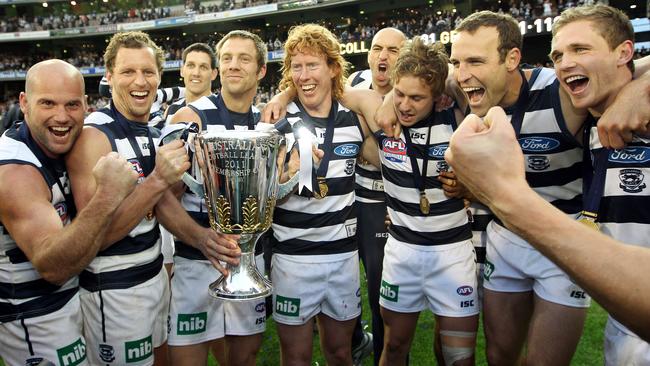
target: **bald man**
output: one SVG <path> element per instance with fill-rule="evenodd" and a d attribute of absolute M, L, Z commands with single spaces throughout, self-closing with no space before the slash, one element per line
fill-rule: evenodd
<path fill-rule="evenodd" d="M 104 240 L 105 231 L 120 203 L 135 187 L 137 175 L 126 160 L 113 153 L 101 158 L 92 170 L 98 184 L 89 204 L 76 215 L 62 156 L 71 149 L 82 128 L 86 106 L 83 77 L 75 67 L 61 60 L 49 60 L 34 65 L 27 73 L 25 91 L 20 94 L 20 107 L 26 118 L 8 130 L 0 139 L 0 355 L 8 365 L 36 365 L 46 360 L 55 365 L 87 365 L 78 290 L 78 275 L 95 256 Z"/>
<path fill-rule="evenodd" d="M 369 305 L 372 313 L 372 336 L 362 331 L 360 321 L 356 324 L 353 336 L 353 361 L 358 365 L 371 349 L 371 340 L 374 357 L 374 364 L 378 366 L 383 347 L 383 336 L 384 332 L 383 321 L 380 313 L 379 298 L 384 250 L 388 234 L 384 220 L 387 213 L 381 173 L 379 169 L 366 161 L 357 161 L 355 177 L 355 186 L 357 213 L 357 236 L 360 257 L 363 262 L 367 280 Z M 392 87 L 389 74 L 396 61 L 401 47 L 407 37 L 399 29 L 388 27 L 378 31 L 373 38 L 368 56 L 369 69 L 355 72 L 347 80 L 347 85 L 360 89 L 373 89 L 383 96 L 391 91 Z"/>

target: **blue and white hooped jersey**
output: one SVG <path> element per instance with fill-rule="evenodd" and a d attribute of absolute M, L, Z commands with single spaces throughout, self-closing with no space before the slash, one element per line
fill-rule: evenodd
<path fill-rule="evenodd" d="M 520 99 L 514 107 L 505 110 L 509 117 L 523 112 L 523 120 L 520 133 L 517 138 L 524 154 L 527 183 L 546 200 L 567 214 L 576 216 L 582 209 L 582 198 L 583 150 L 579 143 L 568 129 L 561 109 L 559 83 L 556 77 L 554 70 L 546 68 L 535 68 L 528 83 L 529 87 L 527 100 L 523 106 L 520 102 L 525 93 L 520 93 Z"/>
<path fill-rule="evenodd" d="M 441 184 L 437 178 L 442 171 L 450 169 L 443 157 L 454 129 L 455 121 L 454 109 L 450 109 L 442 112 L 436 112 L 407 129 L 403 129 L 399 139 L 389 138 L 381 133 L 376 134 L 380 145 L 380 158 L 388 211 L 391 222 L 389 233 L 394 239 L 407 243 L 419 245 L 438 245 L 454 243 L 470 239 L 472 234 L 466 210 L 462 199 L 445 197 Z M 410 156 L 414 156 L 421 175 L 425 172 L 423 189 L 430 204 L 429 214 L 422 214 L 420 207 L 420 193 L 413 172 Z M 413 146 L 408 148 L 404 134 L 408 132 Z M 427 166 L 425 171 L 423 164 L 427 156 Z"/>
<path fill-rule="evenodd" d="M 334 124 L 334 130 L 331 151 L 324 152 L 330 156 L 326 177 L 328 189 L 327 195 L 321 199 L 314 198 L 311 192 L 293 193 L 283 203 L 276 205 L 272 227 L 274 236 L 273 253 L 295 255 L 314 255 L 347 253 L 357 250 L 356 235 L 357 218 L 354 211 L 355 194 L 354 189 L 356 160 L 360 153 L 364 136 L 357 115 L 337 102 L 333 102 L 332 108 L 337 108 Z M 324 149 L 324 138 L 328 121 L 324 118 L 309 117 L 315 125 L 310 125 L 303 117 L 303 123 L 316 137 L 320 149 Z M 292 121 L 303 116 L 295 102 L 287 106 L 287 120 Z M 287 134 L 287 146 L 292 146 L 294 139 L 293 134 Z"/>
<path fill-rule="evenodd" d="M 383 187 L 383 183 L 380 170 L 371 164 L 365 164 L 357 163 L 356 170 L 355 188 L 356 192 L 356 201 L 363 203 L 376 203 L 385 201 L 385 196 Z M 368 69 L 353 73 L 349 78 L 352 79 L 351 86 L 356 88 L 365 89 L 372 89 L 372 77 L 371 70 Z"/>
<path fill-rule="evenodd" d="M 617 240 L 627 244 L 650 248 L 650 139 L 634 136 L 632 141 L 623 149 L 616 150 L 603 148 L 600 142 L 595 121 L 592 121 L 589 137 L 589 147 L 592 153 L 607 153 L 606 169 L 604 187 L 600 201 L 597 220 L 602 232 Z M 635 334 L 613 318 L 616 327 L 628 334 Z"/>
<path fill-rule="evenodd" d="M 227 130 L 226 126 L 219 115 L 219 109 L 217 99 L 219 94 L 212 94 L 208 96 L 204 96 L 188 105 L 198 113 L 202 121 L 201 126 L 202 131 L 218 132 Z M 182 205 L 195 220 L 205 227 L 210 227 L 207 208 L 203 197 L 199 197 L 188 189 L 186 189 L 181 199 Z M 228 111 L 233 122 L 234 130 L 248 130 L 249 125 L 255 126 L 260 120 L 261 114 L 258 109 L 253 106 L 251 108 L 251 114 L 245 114 Z M 176 251 L 177 255 L 190 259 L 206 260 L 205 256 L 197 249 L 180 241 L 176 241 Z M 192 159 L 192 165 L 190 174 L 198 181 L 202 183 L 202 176 L 196 159 Z M 252 117 L 252 121 L 247 120 Z"/>
<path fill-rule="evenodd" d="M 0 221 L 0 323 L 13 321 L 19 319 L 35 317 L 51 313 L 58 310 L 66 304 L 78 291 L 78 277 L 73 277 L 61 286 L 55 285 L 44 280 L 12 238 L 10 233 Z M 71 195 L 68 179 L 63 161 L 49 158 L 39 159 L 38 155 L 45 156 L 30 136 L 28 125 L 24 123 L 11 127 L 0 139 L 0 165 L 30 165 L 38 170 L 51 191 L 51 204 L 57 212 L 64 226 L 69 224 L 74 214 L 74 202 Z"/>
<path fill-rule="evenodd" d="M 145 217 L 133 228 L 129 234 L 106 249 L 99 252 L 96 257 L 80 275 L 80 286 L 90 291 L 128 288 L 144 282 L 158 274 L 162 265 L 162 257 L 160 249 L 160 230 L 155 217 L 150 220 Z M 139 182 L 143 181 L 151 172 L 155 165 L 155 149 L 159 142 L 159 131 L 142 123 L 129 121 L 113 107 L 102 109 L 91 114 L 85 119 L 85 124 L 101 131 L 107 136 L 113 151 L 117 152 L 131 163 L 133 168 L 139 175 Z"/>
<path fill-rule="evenodd" d="M 173 117 L 176 112 L 182 108 L 186 106 L 186 102 L 185 98 L 182 98 L 178 100 L 169 105 L 165 113 L 166 113 L 165 126 L 170 124 Z"/>

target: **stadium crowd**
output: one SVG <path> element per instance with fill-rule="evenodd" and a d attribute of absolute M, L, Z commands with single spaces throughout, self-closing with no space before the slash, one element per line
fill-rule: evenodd
<path fill-rule="evenodd" d="M 417 35 L 436 33 L 453 30 L 463 18 L 459 12 L 451 11 L 437 11 L 425 6 L 404 10 L 392 10 L 380 18 L 374 20 L 360 19 L 351 19 L 348 24 L 325 19 L 322 24 L 332 30 L 343 43 L 363 40 L 370 41 L 379 29 L 386 27 L 398 28 L 410 38 Z M 57 55 L 52 51 L 29 52 L 21 55 L 14 52 L 0 53 L 0 71 L 13 71 L 26 70 L 26 66 L 48 58 L 58 57 L 78 67 L 101 65 L 101 50 L 82 49 L 65 50 L 69 53 Z M 541 3 L 538 1 L 528 2 L 512 0 L 508 11 L 514 17 L 520 20 L 555 15 L 560 11 L 583 3 L 570 1 L 565 4 L 561 0 L 556 4 L 552 4 L 547 0 Z M 186 36 L 166 36 L 155 39 L 164 48 L 166 60 L 178 60 L 186 42 L 200 42 L 216 45 L 221 35 L 207 34 L 194 34 Z M 254 30 L 262 39 L 266 40 L 267 50 L 272 51 L 282 49 L 291 25 L 278 25 L 273 27 Z M 132 19 L 139 16 L 137 9 L 111 12 L 110 21 L 121 19 Z M 210 4 L 206 11 L 220 10 L 225 6 L 235 6 L 233 1 Z M 490 3 L 491 10 L 503 13 L 505 8 L 498 3 Z M 200 3 L 186 2 L 187 9 L 203 8 Z M 240 6 L 252 6 L 261 2 L 250 2 L 244 3 L 236 3 Z M 169 12 L 158 7 L 153 14 Z M 551 4 L 550 14 L 547 8 L 546 4 Z M 91 14 L 91 19 L 95 20 L 97 16 Z M 144 12 L 152 12 L 152 10 L 145 8 Z M 103 23 L 106 16 L 101 17 Z"/>

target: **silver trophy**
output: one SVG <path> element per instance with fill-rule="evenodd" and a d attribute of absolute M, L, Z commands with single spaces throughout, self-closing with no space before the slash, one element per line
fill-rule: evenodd
<path fill-rule="evenodd" d="M 230 275 L 221 277 L 209 286 L 209 293 L 216 298 L 227 300 L 252 300 L 268 296 L 272 290 L 271 284 L 257 269 L 255 262 L 255 245 L 261 235 L 270 228 L 278 190 L 278 181 L 283 171 L 286 149 L 284 137 L 276 132 L 248 131 L 203 132 L 197 135 L 194 143 L 197 160 L 203 180 L 203 192 L 208 210 L 211 228 L 222 233 L 240 235 L 239 246 L 242 251 L 239 266 L 226 265 Z"/>

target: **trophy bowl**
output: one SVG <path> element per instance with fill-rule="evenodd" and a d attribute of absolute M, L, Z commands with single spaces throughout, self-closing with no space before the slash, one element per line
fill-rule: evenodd
<path fill-rule="evenodd" d="M 258 299 L 268 296 L 272 290 L 271 284 L 257 269 L 255 262 L 255 245 L 260 237 L 271 225 L 279 185 L 278 181 L 283 169 L 286 152 L 286 145 L 284 137 L 276 132 L 248 131 L 229 130 L 216 132 L 205 131 L 197 135 L 195 143 L 196 156 L 203 182 L 203 190 L 211 227 L 221 233 L 240 235 L 239 244 L 241 251 L 240 263 L 236 266 L 226 265 L 229 272 L 228 276 L 223 276 L 209 286 L 210 296 L 225 300 L 241 301 Z"/>

